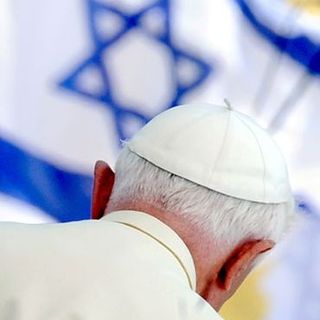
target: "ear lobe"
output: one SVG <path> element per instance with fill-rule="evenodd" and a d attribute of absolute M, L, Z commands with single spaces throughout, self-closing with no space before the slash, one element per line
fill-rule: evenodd
<path fill-rule="evenodd" d="M 103 215 L 111 194 L 115 178 L 114 173 L 110 167 L 106 162 L 100 160 L 96 162 L 94 172 L 94 183 L 92 196 L 91 213 L 91 219 L 100 219 Z"/>
<path fill-rule="evenodd" d="M 256 240 L 254 241 L 248 241 L 244 243 L 231 253 L 231 254 L 220 270 L 218 276 L 218 284 L 221 289 L 227 291 L 234 290 L 240 285 L 251 270 L 254 262 L 257 257 L 261 254 L 273 248 L 275 244 L 272 240 Z"/>

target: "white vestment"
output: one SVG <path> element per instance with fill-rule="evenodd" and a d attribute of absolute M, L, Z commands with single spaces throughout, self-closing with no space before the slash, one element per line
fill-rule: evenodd
<path fill-rule="evenodd" d="M 191 255 L 185 244 L 173 230 L 157 219 L 145 213 L 133 211 L 119 211 L 110 214 L 99 220 L 92 220 L 60 224 L 30 225 L 11 223 L 0 223 L 0 319 L 5 320 L 150 320 L 221 319 L 211 306 L 194 291 L 196 284 L 195 269 Z"/>

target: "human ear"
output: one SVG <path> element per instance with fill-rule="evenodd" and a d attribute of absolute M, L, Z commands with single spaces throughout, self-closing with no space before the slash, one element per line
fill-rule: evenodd
<path fill-rule="evenodd" d="M 221 290 L 225 291 L 228 296 L 231 296 L 241 284 L 252 269 L 257 257 L 261 254 L 273 248 L 275 244 L 273 240 L 251 240 L 245 242 L 235 249 L 229 256 L 221 268 L 218 274 L 218 285 Z"/>
<path fill-rule="evenodd" d="M 234 293 L 241 284 L 252 269 L 257 257 L 263 253 L 271 249 L 275 244 L 272 240 L 249 240 L 236 247 L 236 248 L 229 253 L 213 267 L 211 275 L 209 276 L 206 284 L 204 287 L 199 293 L 212 307 L 218 311 L 221 307 Z"/>
<path fill-rule="evenodd" d="M 92 196 L 91 213 L 91 219 L 100 219 L 103 215 L 111 194 L 114 182 L 115 177 L 114 173 L 110 167 L 106 162 L 100 160 L 96 162 L 94 172 L 94 183 Z"/>

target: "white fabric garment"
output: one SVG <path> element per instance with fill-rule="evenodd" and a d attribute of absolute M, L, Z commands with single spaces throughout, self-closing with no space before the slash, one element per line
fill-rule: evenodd
<path fill-rule="evenodd" d="M 0 223 L 0 319 L 21 320 L 73 320 L 162 319 L 217 319 L 221 319 L 214 309 L 195 292 L 196 280 L 194 264 L 190 253 L 186 246 L 174 231 L 157 219 L 145 213 L 133 211 L 117 211 L 97 221 L 92 220 L 62 224 L 29 225 L 13 223 Z"/>
<path fill-rule="evenodd" d="M 205 103 L 194 103 L 174 107 L 159 114 L 140 130 L 127 144 L 130 150 L 162 169 L 210 189 L 236 198 L 263 203 L 279 203 L 291 201 L 292 193 L 285 161 L 278 147 L 266 130 L 261 127 L 251 118 L 226 106 L 221 106 Z"/>

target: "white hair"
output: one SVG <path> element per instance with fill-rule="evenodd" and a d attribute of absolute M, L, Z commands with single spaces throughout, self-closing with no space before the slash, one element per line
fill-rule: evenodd
<path fill-rule="evenodd" d="M 116 163 L 115 174 L 115 183 L 109 204 L 125 201 L 134 201 L 141 200 L 173 214 L 178 215 L 190 223 L 200 227 L 202 231 L 213 237 L 217 241 L 223 241 L 231 245 L 235 245 L 244 239 L 269 239 L 277 242 L 287 228 L 293 209 L 293 201 L 279 204 L 268 204 L 248 201 L 225 195 L 196 184 L 159 168 L 131 151 L 126 145 L 120 154 Z"/>

